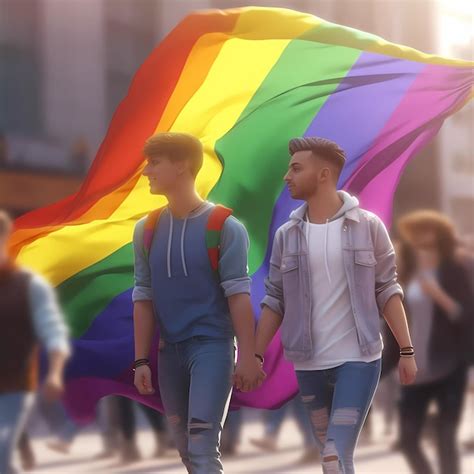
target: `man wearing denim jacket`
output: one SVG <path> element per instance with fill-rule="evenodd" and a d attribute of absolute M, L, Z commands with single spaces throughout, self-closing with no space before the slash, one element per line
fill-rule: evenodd
<path fill-rule="evenodd" d="M 376 215 L 359 207 L 357 199 L 346 192 L 337 190 L 337 183 L 345 161 L 345 154 L 337 144 L 323 138 L 299 138 L 291 141 L 289 147 L 291 159 L 285 179 L 292 197 L 307 201 L 290 215 L 290 220 L 277 230 L 273 244 L 269 275 L 266 281 L 266 295 L 262 302 L 263 309 L 257 331 L 257 354 L 262 355 L 280 326 L 285 357 L 294 364 L 302 398 L 309 411 L 316 439 L 322 454 L 324 472 L 349 474 L 354 472 L 353 455 L 356 443 L 376 389 L 380 375 L 382 343 L 379 325 L 380 314 L 384 316 L 401 348 L 399 370 L 401 383 L 412 383 L 416 373 L 414 354 L 402 304 L 403 291 L 397 281 L 394 250 L 385 226 Z"/>

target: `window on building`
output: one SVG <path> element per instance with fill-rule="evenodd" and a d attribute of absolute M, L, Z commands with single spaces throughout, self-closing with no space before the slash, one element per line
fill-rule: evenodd
<path fill-rule="evenodd" d="M 107 66 L 106 70 L 107 84 L 107 107 L 108 119 L 110 120 L 119 104 L 125 97 L 134 75 L 137 70 L 156 45 L 156 30 L 158 22 L 156 16 L 157 3 L 147 0 L 136 0 L 132 2 L 125 0 L 105 0 L 106 54 Z"/>
<path fill-rule="evenodd" d="M 41 130 L 41 81 L 40 66 L 38 4 L 37 0 L 1 0 L 0 5 L 0 130 L 4 133 L 19 133 L 31 135 L 39 134 Z"/>

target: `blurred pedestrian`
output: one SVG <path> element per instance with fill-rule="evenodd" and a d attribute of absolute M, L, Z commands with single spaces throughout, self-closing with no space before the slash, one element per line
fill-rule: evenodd
<path fill-rule="evenodd" d="M 242 408 L 238 410 L 233 410 L 228 412 L 227 417 L 225 421 L 223 430 L 222 434 L 221 447 L 221 451 L 222 455 L 231 456 L 235 456 L 237 453 L 237 448 L 240 443 L 240 439 L 242 426 L 243 422 L 243 415 Z"/>
<path fill-rule="evenodd" d="M 70 352 L 67 328 L 58 307 L 53 290 L 41 277 L 18 266 L 8 252 L 7 244 L 12 228 L 12 221 L 5 212 L 0 211 L 0 320 L 2 329 L 0 335 L 0 473 L 5 474 L 15 473 L 12 463 L 12 455 L 24 426 L 28 413 L 33 401 L 38 382 L 38 345 L 44 347 L 49 356 L 49 366 L 42 389 L 46 399 L 53 400 L 60 398 L 63 392 L 63 369 Z"/>
<path fill-rule="evenodd" d="M 249 440 L 255 446 L 266 451 L 276 451 L 277 447 L 278 436 L 282 425 L 289 411 L 291 411 L 303 438 L 305 451 L 300 461 L 301 464 L 311 463 L 320 461 L 320 454 L 313 434 L 312 427 L 301 399 L 299 394 L 277 410 L 270 410 L 265 413 L 265 433 L 263 438 L 259 439 L 255 438 Z"/>
<path fill-rule="evenodd" d="M 125 397 L 117 397 L 118 411 L 118 423 L 123 442 L 121 449 L 121 462 L 124 464 L 129 464 L 140 460 L 141 456 L 136 440 L 136 416 L 134 406 L 138 405 L 145 415 L 152 429 L 155 439 L 156 446 L 154 456 L 161 457 L 166 453 L 168 442 L 167 430 L 165 417 L 160 412 L 142 404 L 137 404 L 132 400 Z"/>
<path fill-rule="evenodd" d="M 414 345 L 417 351 L 418 376 L 414 385 L 402 387 L 400 406 L 401 447 L 414 473 L 428 474 L 434 471 L 420 445 L 421 433 L 427 418 L 428 407 L 433 400 L 438 410 L 436 429 L 437 449 L 441 474 L 456 474 L 460 472 L 457 438 L 466 386 L 468 361 L 472 350 L 471 346 L 473 309 L 473 296 L 467 272 L 455 257 L 456 239 L 454 226 L 447 217 L 435 211 L 414 211 L 401 218 L 398 224 L 399 231 L 403 241 L 400 258 L 403 262 L 400 273 L 400 279 L 405 289 L 405 304 Z"/>

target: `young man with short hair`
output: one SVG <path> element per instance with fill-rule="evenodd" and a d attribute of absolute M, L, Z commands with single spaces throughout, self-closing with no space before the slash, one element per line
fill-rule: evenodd
<path fill-rule="evenodd" d="M 262 312 L 257 331 L 257 353 L 262 355 L 279 327 L 286 358 L 294 364 L 302 398 L 310 414 L 314 432 L 321 451 L 324 472 L 350 474 L 354 472 L 353 455 L 357 440 L 375 392 L 380 374 L 382 345 L 378 316 L 384 315 L 400 347 L 399 379 L 405 384 L 413 382 L 416 372 L 413 349 L 402 304 L 402 290 L 397 280 L 394 250 L 385 226 L 376 215 L 359 207 L 357 199 L 346 192 L 337 190 L 338 179 L 345 163 L 345 153 L 336 143 L 320 138 L 298 138 L 290 141 L 289 148 L 291 158 L 285 179 L 292 198 L 307 201 L 290 215 L 290 220 L 277 230 L 274 241 Z"/>
<path fill-rule="evenodd" d="M 254 388 L 262 382 L 264 374 L 255 356 L 254 316 L 250 300 L 250 281 L 247 268 L 248 235 L 244 226 L 231 215 L 232 210 L 202 200 L 195 189 L 195 180 L 203 162 L 203 150 L 200 141 L 191 135 L 180 133 L 158 133 L 147 140 L 144 151 L 147 162 L 143 174 L 149 178 L 151 194 L 164 195 L 168 201 L 168 206 L 157 210 L 137 223 L 134 234 L 135 268 L 135 286 L 133 292 L 135 336 L 135 384 L 141 394 L 149 394 L 154 392 L 148 358 L 156 322 L 160 330 L 158 369 L 160 392 L 166 415 L 184 465 L 193 474 L 223 473 L 219 449 L 220 438 L 230 399 L 233 379 L 236 387 L 246 391 Z M 239 348 L 239 361 L 234 371 L 235 354 L 234 333 L 237 337 Z"/>

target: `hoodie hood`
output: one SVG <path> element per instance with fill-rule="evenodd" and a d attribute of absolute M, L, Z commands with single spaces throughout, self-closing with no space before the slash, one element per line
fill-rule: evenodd
<path fill-rule="evenodd" d="M 329 219 L 324 223 L 325 227 L 324 252 L 324 263 L 327 277 L 329 282 L 332 283 L 328 259 L 328 243 L 329 223 L 338 219 L 346 215 L 349 217 L 352 211 L 358 208 L 359 202 L 357 198 L 344 191 L 340 190 L 338 194 L 344 203 L 339 210 Z M 303 224 L 305 228 L 306 241 L 309 249 L 310 233 L 310 229 L 311 227 L 307 218 L 308 203 L 305 203 L 290 214 L 290 220 Z"/>
<path fill-rule="evenodd" d="M 327 220 L 330 222 L 338 218 L 352 210 L 356 209 L 359 205 L 359 201 L 356 197 L 351 195 L 345 191 L 341 190 L 336 191 L 343 201 L 342 207 L 338 210 L 336 214 Z M 303 205 L 291 212 L 290 216 L 290 220 L 301 221 L 305 221 L 308 207 L 308 203 L 304 203 Z"/>

